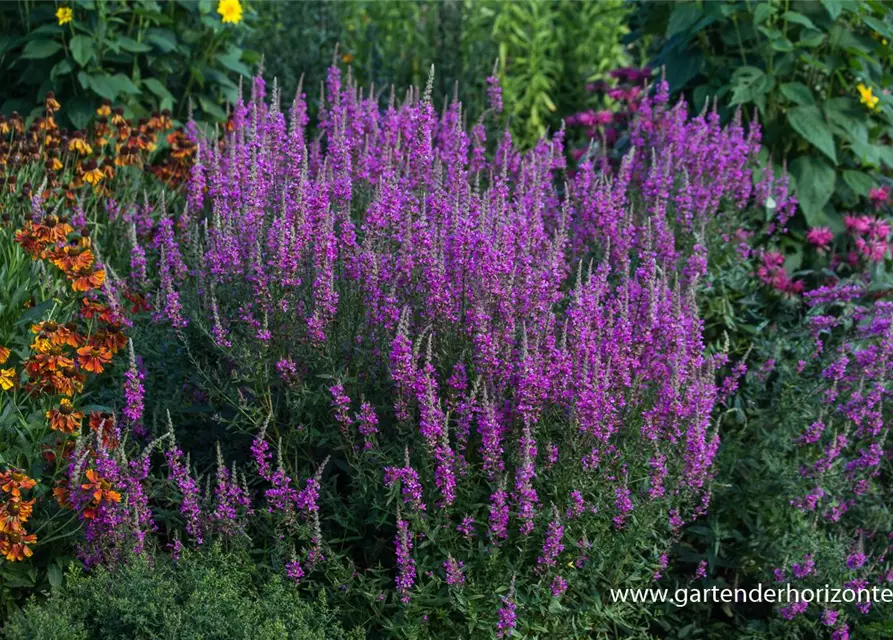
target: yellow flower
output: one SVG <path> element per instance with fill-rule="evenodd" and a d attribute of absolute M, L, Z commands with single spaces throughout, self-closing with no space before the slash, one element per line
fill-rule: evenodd
<path fill-rule="evenodd" d="M 58 20 L 58 25 L 63 25 L 72 21 L 73 19 L 73 10 L 68 7 L 60 7 L 55 14 Z"/>
<path fill-rule="evenodd" d="M 865 84 L 861 83 L 856 87 L 860 95 L 860 102 L 865 105 L 871 110 L 876 109 L 879 101 L 878 97 L 873 95 L 873 91 L 871 87 L 867 87 Z"/>
<path fill-rule="evenodd" d="M 0 386 L 5 392 L 12 388 L 15 384 L 16 373 L 14 368 L 10 368 L 8 369 L 0 369 Z"/>
<path fill-rule="evenodd" d="M 229 23 L 236 24 L 241 22 L 243 10 L 240 0 L 220 0 L 217 12 L 221 15 L 223 23 Z"/>

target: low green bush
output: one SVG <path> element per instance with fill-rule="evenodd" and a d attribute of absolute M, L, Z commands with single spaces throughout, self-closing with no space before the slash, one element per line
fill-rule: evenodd
<path fill-rule="evenodd" d="M 362 637 L 361 633 L 345 633 L 337 623 L 324 598 L 312 603 L 304 602 L 294 585 L 279 576 L 265 574 L 246 554 L 228 553 L 215 549 L 185 553 L 176 562 L 162 555 L 137 557 L 116 569 L 99 568 L 87 574 L 80 570 L 71 570 L 64 584 L 44 602 L 33 600 L 5 626 L 2 634 L 10 640 L 163 639 L 191 640 L 235 639 L 270 640 L 336 640 Z"/>

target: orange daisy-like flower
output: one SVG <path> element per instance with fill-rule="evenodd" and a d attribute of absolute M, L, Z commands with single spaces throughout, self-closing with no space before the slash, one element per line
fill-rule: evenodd
<path fill-rule="evenodd" d="M 50 426 L 52 430 L 70 434 L 79 430 L 84 416 L 84 413 L 75 410 L 70 400 L 63 398 L 60 403 L 60 406 L 51 410 L 46 413 L 46 417 L 50 420 Z"/>
<path fill-rule="evenodd" d="M 0 520 L 0 555 L 3 555 L 9 562 L 23 561 L 25 558 L 33 556 L 33 552 L 29 545 L 37 544 L 37 536 L 34 534 L 29 534 L 18 524 L 5 523 Z"/>
<path fill-rule="evenodd" d="M 91 343 L 99 345 L 104 347 L 114 354 L 121 349 L 127 344 L 127 338 L 122 331 L 120 323 L 110 323 L 107 330 L 97 332 L 91 339 Z"/>
<path fill-rule="evenodd" d="M 53 495 L 60 507 L 67 508 L 71 508 L 72 506 L 70 499 L 70 491 L 65 481 L 66 480 L 60 480 L 58 486 L 53 488 Z"/>
<path fill-rule="evenodd" d="M 0 346 L 0 365 L 5 364 L 8 359 L 11 353 L 10 349 L 2 346 Z"/>
<path fill-rule="evenodd" d="M 26 523 L 33 513 L 34 499 L 27 501 L 14 498 L 8 501 L 4 504 L 0 504 L 0 523 L 11 523 L 15 521 L 21 524 Z"/>
<path fill-rule="evenodd" d="M 15 498 L 21 498 L 21 490 L 29 490 L 36 486 L 37 482 L 23 473 L 13 470 L 8 470 L 4 472 L 0 472 L 0 491 L 11 495 Z"/>
<path fill-rule="evenodd" d="M 112 312 L 110 307 L 95 300 L 84 298 L 82 300 L 82 305 L 81 314 L 83 318 L 88 319 L 97 318 L 104 322 L 112 322 Z"/>
<path fill-rule="evenodd" d="M 102 269 L 96 268 L 92 272 L 77 274 L 72 280 L 72 287 L 74 291 L 83 292 L 99 288 L 104 284 L 106 277 L 106 272 Z"/>
<path fill-rule="evenodd" d="M 107 117 L 112 114 L 111 104 L 109 100 L 105 99 L 97 110 L 95 115 L 102 117 Z"/>
<path fill-rule="evenodd" d="M 14 368 L 9 368 L 5 369 L 0 369 L 0 388 L 4 391 L 8 391 L 14 387 L 15 387 L 17 380 L 16 372 Z"/>
<path fill-rule="evenodd" d="M 121 499 L 121 494 L 113 489 L 111 483 L 106 479 L 102 478 L 95 469 L 88 469 L 85 474 L 87 478 L 88 482 L 82 484 L 81 488 L 91 494 L 93 506 L 99 507 L 103 501 L 118 503 Z M 95 512 L 89 508 L 85 511 L 84 516 L 91 518 L 95 516 Z"/>
<path fill-rule="evenodd" d="M 105 348 L 101 346 L 88 344 L 82 347 L 77 350 L 79 365 L 85 370 L 97 374 L 101 373 L 104 369 L 104 365 L 110 364 L 113 355 Z"/>
<path fill-rule="evenodd" d="M 45 386 L 49 386 L 56 393 L 69 397 L 83 390 L 86 376 L 75 368 L 73 365 L 56 372 L 45 380 Z"/>
<path fill-rule="evenodd" d="M 71 151 L 75 151 L 82 155 L 88 155 L 92 153 L 92 148 L 84 138 L 82 133 L 76 132 L 74 137 L 69 142 L 68 149 Z"/>

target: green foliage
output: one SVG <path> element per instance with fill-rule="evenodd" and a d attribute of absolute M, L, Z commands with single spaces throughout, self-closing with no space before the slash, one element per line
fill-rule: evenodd
<path fill-rule="evenodd" d="M 247 555 L 222 552 L 218 547 L 206 551 L 188 552 L 177 562 L 164 556 L 138 557 L 116 569 L 98 568 L 88 574 L 78 570 L 69 571 L 63 584 L 44 602 L 33 600 L 4 627 L 4 636 L 10 640 L 148 639 L 209 640 L 217 639 L 288 640 L 343 640 L 362 637 L 361 632 L 345 633 L 335 620 L 323 597 L 312 603 L 304 602 L 296 587 L 279 576 L 265 574 Z"/>
<path fill-rule="evenodd" d="M 287 97 L 292 95 L 302 74 L 306 72 L 304 87 L 309 97 L 317 96 L 324 71 L 336 53 L 342 63 L 350 65 L 353 74 L 363 86 L 373 86 L 386 97 L 392 84 L 399 95 L 410 86 L 425 86 L 432 64 L 435 70 L 432 96 L 439 105 L 459 88 L 468 118 L 475 119 L 487 108 L 486 81 L 497 59 L 508 123 L 515 139 L 530 145 L 548 129 L 557 130 L 563 117 L 586 108 L 585 83 L 628 61 L 621 39 L 626 32 L 626 5 L 619 0 L 600 2 L 563 2 L 555 0 L 527 0 L 523 2 L 472 1 L 424 2 L 322 2 L 313 0 L 297 4 L 265 3 L 258 6 L 258 24 L 250 45 L 263 53 L 268 77 L 278 77 Z"/>
<path fill-rule="evenodd" d="M 153 110 L 170 109 L 179 117 L 185 117 L 190 102 L 210 119 L 225 119 L 224 104 L 235 101 L 238 76 L 248 76 L 256 55 L 241 48 L 241 41 L 250 31 L 251 12 L 245 7 L 244 20 L 237 24 L 223 24 L 214 1 L 161 3 L 154 0 L 134 0 L 111 2 L 78 1 L 70 3 L 30 2 L 0 3 L 0 21 L 4 26 L 0 42 L 1 113 L 27 112 L 52 89 L 63 104 L 60 123 L 82 128 L 104 98 L 126 107 L 129 115 L 144 117 Z M 71 21 L 66 21 L 56 13 L 66 8 L 72 11 Z"/>
<path fill-rule="evenodd" d="M 890 137 L 893 126 L 893 103 L 883 90 L 891 81 L 893 17 L 889 3 L 864 0 L 850 2 L 773 0 L 758 2 L 639 2 L 634 17 L 634 37 L 651 39 L 654 66 L 663 66 L 672 91 L 684 94 L 698 111 L 716 98 L 726 116 L 738 106 L 762 123 L 765 143 L 777 164 L 787 162 L 795 179 L 802 211 L 809 226 L 830 225 L 841 229 L 838 211 L 856 206 L 872 188 L 886 181 L 893 164 L 893 148 Z"/>

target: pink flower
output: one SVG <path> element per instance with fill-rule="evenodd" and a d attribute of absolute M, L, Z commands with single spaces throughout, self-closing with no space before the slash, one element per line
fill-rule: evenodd
<path fill-rule="evenodd" d="M 812 229 L 808 232 L 806 237 L 808 242 L 816 247 L 820 250 L 824 250 L 828 249 L 830 244 L 833 240 L 834 236 L 833 232 L 827 227 L 817 227 Z"/>

